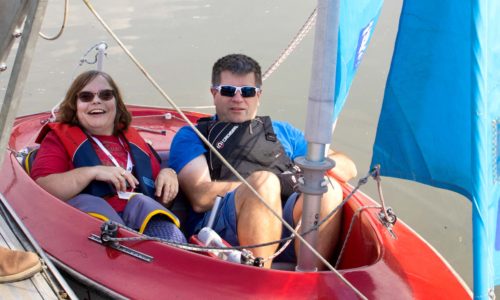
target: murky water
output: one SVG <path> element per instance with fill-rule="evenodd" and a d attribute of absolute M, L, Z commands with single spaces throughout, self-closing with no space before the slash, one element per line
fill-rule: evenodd
<path fill-rule="evenodd" d="M 153 0 L 143 1 L 121 0 L 94 1 L 97 11 L 158 83 L 179 106 L 203 106 L 212 104 L 209 92 L 211 66 L 216 59 L 228 53 L 245 53 L 257 59 L 265 71 L 288 44 L 313 10 L 316 1 L 280 0 L 269 1 L 199 0 Z M 19 115 L 48 110 L 61 99 L 73 76 L 86 69 L 96 67 L 86 65 L 78 67 L 80 58 L 92 45 L 105 40 L 109 47 L 104 69 L 112 74 L 121 87 L 129 103 L 168 106 L 166 102 L 111 39 L 82 2 L 71 1 L 68 23 L 64 34 L 55 42 L 39 40 L 29 76 L 26 83 L 23 101 L 20 106 Z M 384 178 L 383 183 L 385 199 L 399 217 L 416 230 L 445 257 L 471 287 L 472 286 L 471 235 L 471 206 L 468 200 L 454 193 L 396 179 Z M 371 44 L 363 61 L 337 125 L 332 142 L 334 148 L 350 155 L 357 164 L 360 175 L 366 173 L 370 162 L 373 142 L 399 16 L 401 0 L 387 1 Z M 313 37 L 311 32 L 283 65 L 265 82 L 260 114 L 270 114 L 276 119 L 286 120 L 300 128 L 304 128 L 306 102 L 309 86 Z M 62 20 L 63 1 L 50 1 L 42 30 L 47 34 L 55 34 Z M 0 74 L 0 97 L 5 90 L 8 74 Z M 364 190 L 377 200 L 374 183 L 370 183 Z"/>

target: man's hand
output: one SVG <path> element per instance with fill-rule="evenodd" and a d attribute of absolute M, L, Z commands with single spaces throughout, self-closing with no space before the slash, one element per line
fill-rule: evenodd
<path fill-rule="evenodd" d="M 282 173 L 277 175 L 280 182 L 281 191 L 281 195 L 282 199 L 288 199 L 289 196 L 293 193 L 298 191 L 299 184 L 299 180 L 303 175 L 302 171 L 299 166 L 295 165 L 291 171 L 286 171 Z"/>
<path fill-rule="evenodd" d="M 194 211 L 200 213 L 211 209 L 217 195 L 223 195 L 239 186 L 240 182 L 211 181 L 208 165 L 204 154 L 201 154 L 183 167 L 179 173 L 179 181 L 180 185 L 187 197 Z"/>
<path fill-rule="evenodd" d="M 178 193 L 179 187 L 177 176 L 176 172 L 170 168 L 163 168 L 159 173 L 156 179 L 155 184 L 156 188 L 155 192 L 155 196 L 159 199 L 160 202 L 166 206 L 168 206 Z"/>

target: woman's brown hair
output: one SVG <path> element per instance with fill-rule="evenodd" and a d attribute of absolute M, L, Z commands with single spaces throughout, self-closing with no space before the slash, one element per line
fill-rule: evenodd
<path fill-rule="evenodd" d="M 116 114 L 114 122 L 114 127 L 113 134 L 115 135 L 119 133 L 119 132 L 128 128 L 132 120 L 131 115 L 127 109 L 124 102 L 118 87 L 110 75 L 104 72 L 95 70 L 91 70 L 80 74 L 72 83 L 67 92 L 66 95 L 59 108 L 57 119 L 60 122 L 78 126 L 79 122 L 77 116 L 77 107 L 76 103 L 78 99 L 78 93 L 88 84 L 94 79 L 99 76 L 103 77 L 107 81 L 114 92 L 114 96 L 116 101 Z"/>

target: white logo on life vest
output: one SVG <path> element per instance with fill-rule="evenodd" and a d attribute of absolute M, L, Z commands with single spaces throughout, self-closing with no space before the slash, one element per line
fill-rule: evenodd
<path fill-rule="evenodd" d="M 239 126 L 240 125 L 235 125 L 229 132 L 221 141 L 217 142 L 216 147 L 216 148 L 220 150 L 221 149 L 224 147 L 224 143 L 228 140 L 237 129 Z"/>

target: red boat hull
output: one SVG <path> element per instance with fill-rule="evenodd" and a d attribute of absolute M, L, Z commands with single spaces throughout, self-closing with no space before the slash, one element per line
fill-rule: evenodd
<path fill-rule="evenodd" d="M 92 234 L 99 234 L 101 222 L 75 209 L 53 197 L 33 182 L 12 153 L 7 155 L 3 167 L 3 175 L 0 181 L 0 190 L 45 251 L 66 267 L 96 283 L 125 297 L 138 299 L 193 298 L 242 299 L 246 298 L 303 299 L 357 299 L 357 294 L 332 272 L 301 273 L 288 271 L 268 270 L 230 263 L 151 241 L 127 242 L 123 245 L 155 257 L 151 263 L 145 262 L 94 242 L 87 238 Z M 471 299 L 471 292 L 459 277 L 431 247 L 401 221 L 397 222 L 393 228 L 396 238 L 382 225 L 377 216 L 379 209 L 364 209 L 355 220 L 339 265 L 339 272 L 368 299 Z M 144 138 L 153 142 L 153 146 L 162 153 L 168 151 L 171 140 L 176 131 L 185 124 L 175 112 L 165 109 L 130 106 L 135 125 L 155 130 L 166 130 L 166 136 L 147 131 L 140 131 Z M 17 118 L 8 147 L 17 151 L 34 144 L 34 139 L 41 126 L 40 121 L 47 119 L 48 113 Z M 357 193 L 343 208 L 343 237 L 344 241 L 354 214 L 360 208 L 376 204 L 363 193 Z M 120 236 L 135 236 L 135 234 L 121 229 Z M 201 114 L 191 113 L 190 118 L 195 121 Z M 174 116 L 171 120 L 164 117 L 165 112 Z M 346 184 L 344 193 L 352 188 Z"/>

